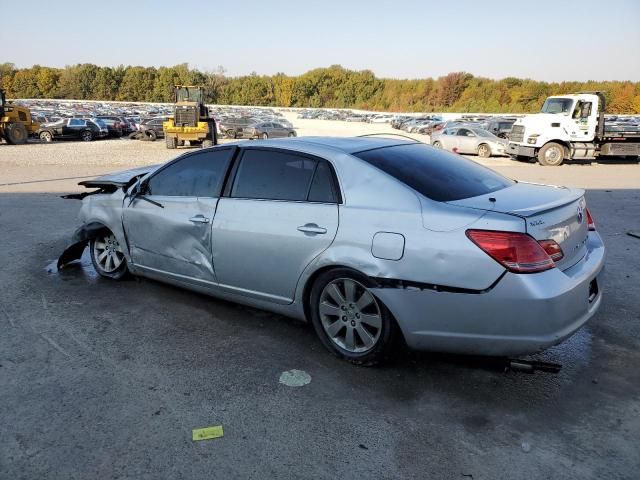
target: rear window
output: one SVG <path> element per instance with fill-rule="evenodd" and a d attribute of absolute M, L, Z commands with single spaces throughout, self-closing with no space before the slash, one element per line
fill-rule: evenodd
<path fill-rule="evenodd" d="M 443 202 L 463 199 L 486 194 L 506 188 L 516 183 L 495 172 L 461 156 L 421 144 L 410 144 L 382 148 L 356 153 L 354 155 L 389 174 L 430 199 Z"/>

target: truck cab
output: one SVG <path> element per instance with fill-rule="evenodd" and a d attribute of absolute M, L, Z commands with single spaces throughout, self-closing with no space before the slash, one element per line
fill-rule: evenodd
<path fill-rule="evenodd" d="M 516 120 L 510 134 L 507 151 L 511 156 L 521 158 L 536 158 L 542 165 L 555 166 L 562 164 L 565 160 L 578 159 L 594 159 L 599 156 L 612 155 L 636 156 L 640 154 L 640 132 L 633 132 L 629 135 L 607 135 L 604 122 L 605 104 L 604 95 L 598 91 L 573 94 L 551 96 L 546 99 L 539 113 Z"/>

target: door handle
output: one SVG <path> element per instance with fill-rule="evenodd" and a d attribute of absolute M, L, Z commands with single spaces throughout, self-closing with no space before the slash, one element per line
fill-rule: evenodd
<path fill-rule="evenodd" d="M 326 228 L 320 227 L 317 224 L 313 223 L 309 223 L 302 226 L 297 227 L 297 230 L 306 234 L 326 234 L 327 230 Z"/>
<path fill-rule="evenodd" d="M 207 224 L 210 220 L 202 215 L 197 215 L 195 216 L 190 218 L 189 221 L 193 223 Z"/>

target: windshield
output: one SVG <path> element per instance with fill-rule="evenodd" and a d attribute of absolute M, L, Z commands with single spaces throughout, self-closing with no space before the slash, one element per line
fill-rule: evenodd
<path fill-rule="evenodd" d="M 548 98 L 545 102 L 542 108 L 541 113 L 562 114 L 566 114 L 570 113 L 573 102 L 573 100 L 568 98 Z"/>
<path fill-rule="evenodd" d="M 196 87 L 181 87 L 176 90 L 176 102 L 186 101 L 202 103 L 203 99 L 202 90 Z"/>
<path fill-rule="evenodd" d="M 422 144 L 415 143 L 381 148 L 355 153 L 354 155 L 387 173 L 428 198 L 443 202 L 458 200 L 486 194 L 514 185 L 514 181 L 502 176 L 495 172 L 472 161 L 457 155 Z"/>

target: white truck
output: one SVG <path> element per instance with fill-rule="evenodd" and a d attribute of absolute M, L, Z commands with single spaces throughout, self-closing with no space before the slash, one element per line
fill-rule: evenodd
<path fill-rule="evenodd" d="M 547 166 L 560 166 L 564 161 L 573 159 L 588 160 L 604 156 L 627 157 L 640 157 L 640 128 L 621 128 L 605 125 L 605 96 L 600 92 L 585 92 L 574 94 L 551 96 L 546 99 L 540 113 L 523 117 L 515 122 L 509 135 L 509 141 L 506 154 L 519 159 L 536 159 L 541 164 Z"/>

